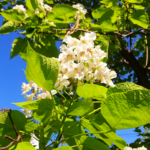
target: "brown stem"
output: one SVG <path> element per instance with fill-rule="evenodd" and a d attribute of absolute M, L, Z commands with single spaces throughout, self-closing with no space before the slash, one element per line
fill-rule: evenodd
<path fill-rule="evenodd" d="M 130 51 L 132 51 L 132 35 L 130 35 Z M 131 33 L 131 29 L 130 27 L 130 31 Z"/>
<path fill-rule="evenodd" d="M 145 34 L 146 46 L 146 60 L 144 68 L 147 68 L 148 64 L 148 38 Z"/>
<path fill-rule="evenodd" d="M 10 120 L 15 131 L 17 138 L 18 139 L 13 139 L 12 137 L 5 135 L 4 138 L 6 138 L 12 141 L 10 142 L 12 143 L 10 143 L 6 146 L 5 147 L 1 147 L 0 150 L 4 150 L 7 149 L 12 146 L 15 142 L 19 142 L 19 141 L 23 142 L 22 137 L 21 139 L 21 134 L 20 136 L 15 125 L 12 119 L 11 114 L 11 109 L 2 109 L 0 110 L 4 112 L 5 111 L 9 111 L 8 114 Z"/>
<path fill-rule="evenodd" d="M 47 148 L 55 143 L 55 141 L 51 143 L 44 148 L 47 149 Z"/>

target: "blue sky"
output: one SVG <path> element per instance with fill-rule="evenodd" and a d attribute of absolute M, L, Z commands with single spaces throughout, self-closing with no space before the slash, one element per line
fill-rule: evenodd
<path fill-rule="evenodd" d="M 15 32 L 8 34 L 4 35 L 0 35 L 0 96 L 0 109 L 3 108 L 20 109 L 12 103 L 25 101 L 24 97 L 21 94 L 21 88 L 22 82 L 26 82 L 27 84 L 27 81 L 23 70 L 27 69 L 26 68 L 26 62 L 19 57 L 21 56 L 16 56 L 16 57 L 10 60 L 10 54 L 13 41 L 13 40 L 19 36 L 21 36 L 16 32 Z M 130 130 L 121 130 L 117 131 L 117 134 L 126 140 L 127 144 L 131 143 L 132 142 L 137 139 L 137 135 L 134 131 L 133 133 L 133 129 L 128 129 Z M 2 21 L 3 19 L 0 15 L 0 26 L 2 25 Z M 59 47 L 60 43 L 57 43 L 57 47 Z"/>

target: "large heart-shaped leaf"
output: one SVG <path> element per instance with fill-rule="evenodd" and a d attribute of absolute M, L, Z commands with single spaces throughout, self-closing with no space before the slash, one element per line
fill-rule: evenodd
<path fill-rule="evenodd" d="M 117 84 L 115 88 L 110 88 L 108 91 L 108 95 L 106 99 L 102 104 L 101 109 L 102 114 L 107 121 L 111 126 L 112 128 L 117 129 L 125 129 L 137 127 L 144 125 L 150 122 L 150 91 L 140 86 L 133 83 L 120 83 L 122 84 Z"/>
<path fill-rule="evenodd" d="M 53 87 L 57 79 L 59 71 L 59 65 L 58 61 L 52 58 L 49 58 L 39 54 L 34 51 L 28 43 L 27 51 L 27 55 L 26 59 L 27 63 L 27 68 L 25 73 L 28 81 L 30 82 L 31 80 L 33 81 L 38 85 L 44 89 L 48 90 L 48 91 L 52 90 Z"/>

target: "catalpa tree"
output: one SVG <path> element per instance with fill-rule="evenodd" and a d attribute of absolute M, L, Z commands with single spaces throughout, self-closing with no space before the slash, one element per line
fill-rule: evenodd
<path fill-rule="evenodd" d="M 144 125 L 149 129 L 150 115 L 150 83 L 149 81 L 150 71 L 149 50 L 149 35 L 150 30 L 149 26 L 150 2 L 146 0 L 93 0 L 89 1 L 79 0 L 24 0 L 3 0 L 0 4 L 1 9 L 0 13 L 4 18 L 2 26 L 0 28 L 0 34 L 8 34 L 16 30 L 21 36 L 17 37 L 13 42 L 10 57 L 13 58 L 18 54 L 26 63 L 26 69 L 25 73 L 28 83 L 22 83 L 22 93 L 25 98 L 22 102 L 13 104 L 22 107 L 21 111 L 1 108 L 0 117 L 0 150 L 33 150 L 37 149 L 42 150 L 107 150 L 111 149 L 132 150 L 146 150 L 150 147 L 149 140 L 137 142 L 131 147 L 127 146 L 126 141 L 116 134 L 116 130 L 124 129 L 137 128 Z M 58 50 L 56 46 L 57 41 L 63 42 Z"/>

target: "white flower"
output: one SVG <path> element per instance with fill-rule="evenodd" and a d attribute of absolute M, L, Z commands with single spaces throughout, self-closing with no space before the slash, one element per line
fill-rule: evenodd
<path fill-rule="evenodd" d="M 17 9 L 23 11 L 25 15 L 25 17 L 29 17 L 28 16 L 26 12 L 26 10 L 23 5 L 17 5 L 13 7 L 13 9 Z"/>
<path fill-rule="evenodd" d="M 143 146 L 138 148 L 133 148 L 133 149 L 130 147 L 125 147 L 124 150 L 146 150 L 148 149 Z"/>
<path fill-rule="evenodd" d="M 138 149 L 139 150 L 146 150 L 148 149 L 143 146 Z"/>
<path fill-rule="evenodd" d="M 85 36 L 80 36 L 80 40 L 82 45 L 86 45 L 88 47 L 93 48 L 94 46 L 94 42 L 93 42 L 96 38 L 96 36 L 94 32 L 90 32 L 92 33 L 85 33 Z"/>
<path fill-rule="evenodd" d="M 43 99 L 50 98 L 51 100 L 51 96 L 49 92 L 47 91 L 43 93 L 37 95 L 36 99 L 38 100 L 39 99 Z"/>
<path fill-rule="evenodd" d="M 83 5 L 78 3 L 78 4 L 71 6 L 73 7 L 79 10 L 78 11 L 77 13 L 81 13 L 85 15 L 87 11 L 84 7 Z"/>
<path fill-rule="evenodd" d="M 111 70 L 107 68 L 107 64 L 103 62 L 102 61 L 103 58 L 107 56 L 107 54 L 103 51 L 101 49 L 99 45 L 98 46 L 94 46 L 94 40 L 96 40 L 96 34 L 93 32 L 89 33 L 85 33 L 85 35 L 84 36 L 80 36 L 80 40 L 77 39 L 70 36 L 66 36 L 63 41 L 63 42 L 67 43 L 61 45 L 60 50 L 61 52 L 58 59 L 57 59 L 60 63 L 60 72 L 58 80 L 55 85 L 55 87 L 60 89 L 61 91 L 65 85 L 66 88 L 69 84 L 70 86 L 73 79 L 78 79 L 80 82 L 77 84 L 79 85 L 82 80 L 82 82 L 85 80 L 89 82 L 94 83 L 95 80 L 97 80 L 101 83 L 104 83 L 112 87 L 114 87 L 115 86 L 111 79 L 116 78 L 117 75 L 115 71 L 111 71 Z"/>
<path fill-rule="evenodd" d="M 48 6 L 50 5 L 44 4 L 43 8 L 44 6 L 44 8 L 47 12 L 51 12 L 52 11 L 52 7 Z"/>
<path fill-rule="evenodd" d="M 29 100 L 26 101 L 30 101 L 33 100 L 34 96 L 35 98 L 35 93 L 31 93 L 30 95 L 25 94 L 27 95 L 23 96 Z"/>
<path fill-rule="evenodd" d="M 31 133 L 31 137 L 30 142 L 34 147 L 35 145 L 35 149 L 39 149 L 39 141 L 37 137 L 36 138 L 35 134 Z"/>
<path fill-rule="evenodd" d="M 38 0 L 39 5 L 43 7 L 44 3 L 43 5 L 43 0 Z"/>
<path fill-rule="evenodd" d="M 36 7 L 35 14 L 39 14 L 39 9 L 37 8 Z"/>
<path fill-rule="evenodd" d="M 22 91 L 23 91 L 22 95 L 23 95 L 30 91 L 31 89 L 31 87 L 29 86 L 30 85 L 23 82 L 21 88 L 22 86 Z"/>
<path fill-rule="evenodd" d="M 67 51 L 67 46 L 64 44 L 63 43 L 60 47 L 60 52 Z"/>
<path fill-rule="evenodd" d="M 74 61 L 75 57 L 75 55 L 74 51 L 70 48 L 68 48 L 66 52 L 63 52 L 63 58 L 64 56 L 63 60 L 64 58 L 64 62 L 69 61 Z"/>
<path fill-rule="evenodd" d="M 31 117 L 32 111 L 27 109 L 21 109 L 25 114 L 25 116 L 26 118 Z"/>
<path fill-rule="evenodd" d="M 39 94 L 42 90 L 42 88 L 40 88 L 37 84 L 32 81 L 30 81 L 29 84 L 30 87 L 33 88 L 32 93 L 37 93 L 38 92 Z M 35 92 L 33 92 L 33 91 L 34 91 Z"/>
<path fill-rule="evenodd" d="M 78 39 L 74 38 L 73 38 L 70 36 L 66 36 L 63 41 L 64 42 L 66 42 L 68 47 L 72 47 L 73 48 L 77 47 L 80 43 L 80 41 Z"/>
<path fill-rule="evenodd" d="M 132 148 L 130 147 L 125 147 L 124 150 L 132 150 Z"/>
<path fill-rule="evenodd" d="M 55 90 L 51 90 L 51 94 L 53 95 L 57 94 L 57 91 Z"/>

